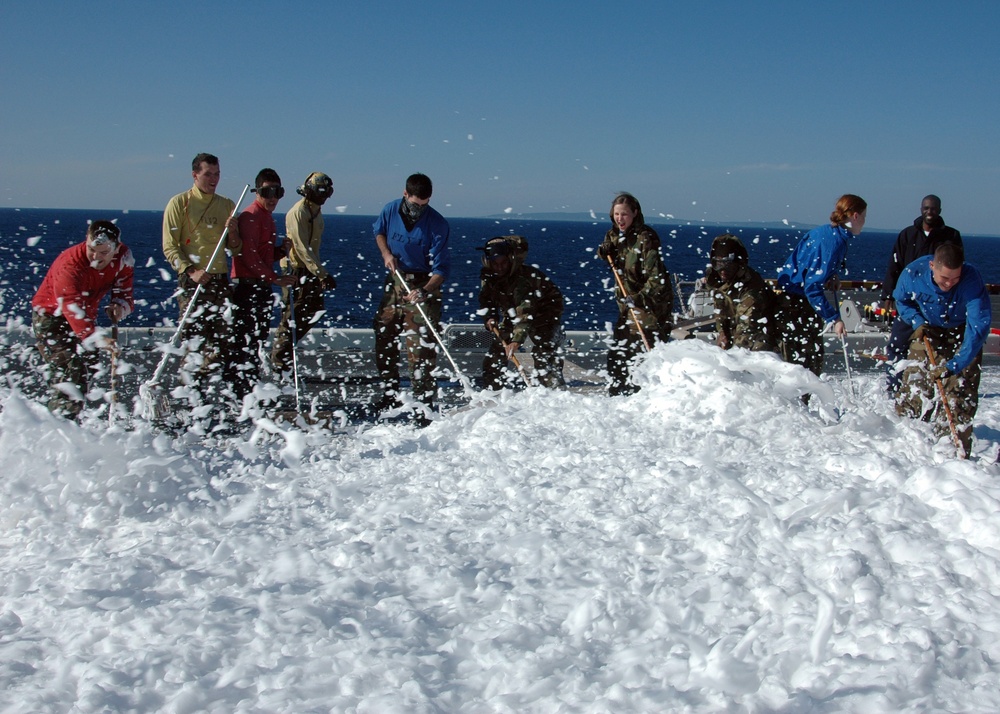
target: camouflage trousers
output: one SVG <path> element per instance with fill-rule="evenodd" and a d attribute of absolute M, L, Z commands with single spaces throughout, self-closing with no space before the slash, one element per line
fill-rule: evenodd
<path fill-rule="evenodd" d="M 934 351 L 936 365 L 952 359 L 961 347 L 965 329 L 964 325 L 959 327 L 941 328 L 926 326 L 914 333 L 915 339 L 911 339 L 908 359 L 920 363 L 906 367 L 902 372 L 901 387 L 896 397 L 896 410 L 899 415 L 914 418 L 933 423 L 935 434 L 939 437 L 950 434 L 947 414 L 942 405 L 937 386 L 928 373 L 929 359 L 922 335 L 926 335 Z M 947 402 L 953 416 L 957 433 L 967 455 L 971 452 L 974 418 L 978 408 L 979 390 L 981 375 L 982 351 L 969 366 L 956 375 L 950 375 L 941 381 Z"/>
<path fill-rule="evenodd" d="M 621 314 L 614 327 L 607 355 L 607 370 L 610 378 L 609 395 L 633 394 L 639 388 L 631 381 L 631 367 L 639 355 L 645 352 L 644 336 L 651 349 L 657 341 L 665 339 L 657 319 L 651 312 L 637 308 L 633 311 L 627 310 Z"/>
<path fill-rule="evenodd" d="M 566 335 L 560 324 L 556 323 L 529 330 L 528 335 L 532 343 L 531 354 L 534 365 L 534 376 L 543 387 L 558 388 L 566 386 L 563 376 L 564 354 L 562 345 Z M 483 378 L 484 386 L 489 389 L 500 389 L 504 387 L 504 377 L 507 360 L 505 349 L 500 339 L 494 338 L 483 361 Z M 509 343 L 512 334 L 509 323 L 504 322 L 499 329 L 503 341 Z"/>
<path fill-rule="evenodd" d="M 324 292 L 320 278 L 305 269 L 294 269 L 293 274 L 297 279 L 292 294 L 288 288 L 282 288 L 282 299 L 283 305 L 281 317 L 271 354 L 271 362 L 276 371 L 289 370 L 292 366 L 293 330 L 294 328 L 294 343 L 298 343 L 311 330 L 315 316 L 325 309 Z M 294 308 L 294 326 L 292 322 L 292 308 Z"/>
<path fill-rule="evenodd" d="M 427 323 L 416 305 L 404 301 L 405 292 L 391 274 L 386 279 L 382 299 L 374 319 L 376 369 L 385 395 L 399 394 L 400 382 L 398 363 L 401 355 L 399 341 L 402 336 L 406 346 L 412 389 L 416 399 L 428 406 L 433 406 L 437 396 L 437 383 L 433 374 L 436 364 L 436 342 Z M 442 302 L 441 291 L 430 292 L 420 305 L 435 330 L 439 330 Z M 404 274 L 407 284 L 414 288 L 426 284 L 427 274 Z"/>
<path fill-rule="evenodd" d="M 75 419 L 83 409 L 85 394 L 88 388 L 88 374 L 98 368 L 99 358 L 97 350 L 86 350 L 71 328 L 67 320 L 61 316 L 54 316 L 35 310 L 32 313 L 32 326 L 38 350 L 45 364 L 46 380 L 50 390 L 50 398 L 47 405 L 50 411 L 66 418 Z"/>
<path fill-rule="evenodd" d="M 782 357 L 786 362 L 800 365 L 808 369 L 818 376 L 822 372 L 824 353 L 822 334 L 825 324 L 804 296 L 786 292 L 780 295 L 776 315 L 777 329 L 780 335 L 780 350 Z"/>
<path fill-rule="evenodd" d="M 197 389 L 204 401 L 211 398 L 215 403 L 226 387 L 235 380 L 232 330 L 233 312 L 232 295 L 228 277 L 224 274 L 212 274 L 210 282 L 202 287 L 192 312 L 181 333 L 181 340 L 189 345 L 183 367 L 183 379 Z M 179 279 L 179 292 L 177 296 L 180 316 L 183 316 L 197 288 L 197 284 L 186 274 L 180 274 Z"/>

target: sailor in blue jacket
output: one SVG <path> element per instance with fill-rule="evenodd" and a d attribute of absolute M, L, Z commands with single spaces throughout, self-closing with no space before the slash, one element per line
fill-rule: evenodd
<path fill-rule="evenodd" d="M 429 410 L 433 408 L 438 387 L 433 372 L 436 362 L 435 340 L 418 305 L 436 330 L 441 316 L 442 299 L 441 288 L 450 272 L 449 223 L 429 205 L 433 187 L 429 177 L 418 173 L 408 177 L 402 198 L 386 204 L 373 226 L 376 243 L 388 272 L 384 286 L 383 297 L 374 319 L 376 365 L 382 385 L 382 395 L 372 406 L 372 412 L 380 413 L 401 405 L 399 398 L 400 379 L 397 365 L 400 357 L 399 336 L 405 337 L 414 397 Z M 420 425 L 428 420 L 427 410 L 414 419 Z M 398 278 L 397 272 L 402 275 L 406 288 Z"/>
<path fill-rule="evenodd" d="M 823 343 L 821 335 L 826 325 L 831 325 L 834 333 L 841 337 L 845 332 L 845 326 L 840 318 L 839 307 L 831 304 L 825 295 L 825 286 L 830 279 L 839 277 L 839 272 L 847 253 L 849 235 L 860 235 L 865 224 L 867 203 L 857 195 L 845 194 L 839 199 L 828 224 L 809 231 L 798 244 L 778 273 L 778 284 L 784 295 L 778 323 L 783 343 L 782 351 L 785 361 L 803 365 L 819 376 L 823 362 Z"/>
<path fill-rule="evenodd" d="M 893 293 L 899 318 L 915 330 L 911 338 L 909 358 L 920 363 L 906 367 L 903 373 L 903 386 L 897 400 L 897 413 L 929 420 L 934 409 L 925 409 L 934 399 L 936 380 L 940 379 L 951 408 L 965 453 L 970 453 L 973 421 L 977 408 L 983 346 L 989 334 L 992 316 L 989 295 L 978 268 L 965 262 L 963 246 L 946 242 L 935 250 L 934 255 L 918 258 L 905 268 Z M 939 415 L 936 428 L 940 434 L 947 433 L 949 426 Z M 934 352 L 934 360 L 929 359 L 925 338 Z M 928 369 L 930 360 L 935 364 Z"/>

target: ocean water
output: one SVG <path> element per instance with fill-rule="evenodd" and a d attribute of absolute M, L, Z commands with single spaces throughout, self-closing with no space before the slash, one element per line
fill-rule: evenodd
<path fill-rule="evenodd" d="M 115 219 L 136 259 L 136 312 L 128 320 L 129 327 L 170 325 L 177 317 L 176 302 L 171 298 L 177 282 L 161 251 L 161 211 L 0 209 L 0 311 L 10 320 L 29 320 L 30 300 L 52 261 L 62 250 L 82 240 L 89 220 Z M 443 318 L 446 323 L 475 322 L 481 252 L 474 250 L 492 236 L 518 234 L 526 236 L 530 244 L 528 260 L 548 273 L 566 296 L 565 325 L 572 330 L 603 330 L 618 314 L 608 294 L 614 283 L 608 267 L 596 258 L 595 249 L 610 226 L 610 220 L 578 221 L 446 217 L 451 225 L 452 274 L 447 282 Z M 338 281 L 338 288 L 327 295 L 327 312 L 318 326 L 333 328 L 368 328 L 386 275 L 371 232 L 373 216 L 339 215 L 325 215 L 326 226 L 320 257 Z M 772 276 L 808 227 L 769 228 L 660 222 L 653 218 L 649 220 L 662 238 L 664 262 L 670 272 L 689 282 L 702 275 L 712 239 L 727 230 L 740 236 L 749 249 L 752 265 L 766 277 Z M 845 280 L 881 280 L 896 233 L 868 231 L 851 241 Z M 991 257 L 999 241 L 994 237 L 964 236 L 968 259 L 980 268 L 988 282 L 1000 284 L 1000 268 Z M 279 234 L 283 234 L 284 215 L 275 214 Z"/>

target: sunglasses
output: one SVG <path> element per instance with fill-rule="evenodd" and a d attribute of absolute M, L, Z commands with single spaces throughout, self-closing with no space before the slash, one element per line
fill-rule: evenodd
<path fill-rule="evenodd" d="M 265 199 L 281 199 L 285 194 L 285 190 L 283 186 L 267 185 L 254 190 L 259 196 Z"/>

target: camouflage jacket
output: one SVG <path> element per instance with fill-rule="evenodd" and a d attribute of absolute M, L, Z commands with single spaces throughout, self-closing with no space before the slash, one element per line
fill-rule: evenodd
<path fill-rule="evenodd" d="M 481 271 L 480 307 L 479 314 L 485 320 L 493 316 L 501 323 L 508 321 L 511 331 L 510 341 L 523 344 L 530 331 L 551 329 L 560 321 L 563 310 L 563 297 L 557 286 L 539 269 L 517 263 L 509 276 L 497 276 L 485 269 Z"/>
<path fill-rule="evenodd" d="M 776 351 L 776 327 L 774 315 L 777 297 L 773 290 L 755 270 L 745 265 L 740 267 L 731 283 L 723 283 L 719 274 L 710 267 L 706 274 L 706 283 L 711 290 L 715 306 L 717 331 L 728 338 L 729 345 L 755 351 Z"/>
<path fill-rule="evenodd" d="M 649 225 L 631 226 L 624 236 L 620 236 L 617 229 L 609 230 L 599 249 L 599 255 L 610 256 L 629 296 L 633 298 L 637 307 L 656 316 L 661 325 L 669 324 L 672 320 L 673 291 L 670 282 L 670 277 L 664 265 L 660 250 L 660 240 L 656 232 Z M 616 295 L 621 316 L 627 315 L 628 309 L 616 281 Z"/>

